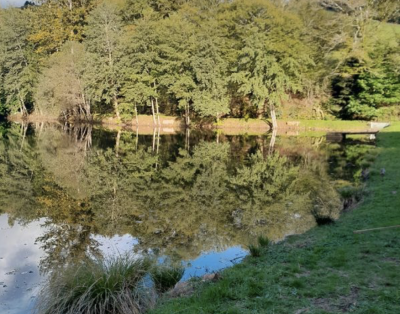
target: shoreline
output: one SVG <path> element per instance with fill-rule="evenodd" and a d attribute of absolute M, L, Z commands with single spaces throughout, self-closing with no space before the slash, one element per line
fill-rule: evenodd
<path fill-rule="evenodd" d="M 68 123 L 79 124 L 83 124 L 88 123 L 108 129 L 113 130 L 130 130 L 134 132 L 143 130 L 147 133 L 151 133 L 155 129 L 160 129 L 160 134 L 172 134 L 186 130 L 182 120 L 177 117 L 169 116 L 160 116 L 160 125 L 154 125 L 152 116 L 146 115 L 139 115 L 139 124 L 119 121 L 112 117 L 104 118 L 95 118 L 91 121 L 71 121 Z M 318 120 L 278 120 L 278 135 L 296 136 L 300 132 L 306 132 L 310 131 L 315 132 L 346 131 L 365 131 L 370 129 L 367 121 Z M 252 119 L 244 120 L 246 119 L 227 118 L 217 123 L 207 124 L 193 124 L 192 129 L 209 130 L 220 132 L 226 135 L 248 134 L 261 135 L 272 131 L 266 120 Z M 19 123 L 25 122 L 30 123 L 65 123 L 57 118 L 48 116 L 30 115 L 23 119 L 21 115 L 12 115 L 8 117 L 8 121 Z"/>

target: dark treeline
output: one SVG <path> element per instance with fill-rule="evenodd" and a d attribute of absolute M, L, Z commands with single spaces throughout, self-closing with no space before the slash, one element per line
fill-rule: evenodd
<path fill-rule="evenodd" d="M 138 113 L 152 113 L 155 125 L 160 114 L 182 116 L 189 125 L 191 119 L 219 119 L 227 116 L 244 118 L 271 117 L 274 125 L 286 103 L 296 103 L 296 110 L 302 110 L 302 106 L 311 106 L 310 112 L 316 117 L 336 117 L 348 119 L 372 119 L 399 116 L 400 110 L 399 2 L 395 0 L 229 0 L 41 0 L 36 3 L 28 3 L 22 8 L 8 8 L 0 11 L 0 114 L 19 113 L 90 119 L 95 115 L 112 115 L 121 120 L 134 120 Z"/>

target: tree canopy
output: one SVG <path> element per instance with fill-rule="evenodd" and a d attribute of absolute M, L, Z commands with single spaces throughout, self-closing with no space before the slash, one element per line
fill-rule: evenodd
<path fill-rule="evenodd" d="M 17 113 L 27 114 L 34 112 L 66 118 L 96 114 L 111 114 L 122 120 L 129 120 L 140 114 L 152 113 L 157 125 L 159 113 L 180 116 L 189 124 L 192 119 L 220 119 L 226 116 L 272 118 L 274 126 L 286 103 L 294 99 L 310 101 L 333 117 L 352 119 L 375 119 L 389 115 L 394 118 L 400 115 L 399 58 L 399 1 L 361 0 L 294 0 L 290 1 L 254 0 L 217 1 L 211 0 L 121 0 L 103 1 L 81 0 L 41 0 L 39 4 L 0 10 L 0 114 Z M 84 109 L 66 111 L 60 100 L 64 97 L 67 86 L 55 87 L 57 77 L 52 78 L 52 73 L 70 82 L 69 87 L 84 98 L 82 104 L 70 103 L 71 108 L 80 106 Z M 79 62 L 82 68 L 75 68 Z"/>

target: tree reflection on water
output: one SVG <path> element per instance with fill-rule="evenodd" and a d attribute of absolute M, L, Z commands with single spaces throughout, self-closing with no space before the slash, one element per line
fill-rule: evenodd
<path fill-rule="evenodd" d="M 245 247 L 260 234 L 277 241 L 291 234 L 304 232 L 316 224 L 315 214 L 334 219 L 338 218 L 343 206 L 336 188 L 357 178 L 361 170 L 360 157 L 373 147 L 361 141 L 347 145 L 326 143 L 323 138 L 278 136 L 272 148 L 269 136 L 225 136 L 221 134 L 193 132 L 188 134 L 162 135 L 157 131 L 150 135 L 119 131 L 113 132 L 86 126 L 62 126 L 46 124 L 31 126 L 14 124 L 2 132 L 0 146 L 1 199 L 0 212 L 7 213 L 11 224 L 15 221 L 26 223 L 43 218 L 46 232 L 37 240 L 47 255 L 41 259 L 41 270 L 45 272 L 91 256 L 100 256 L 99 244 L 94 237 L 99 235 L 108 237 L 129 234 L 138 240 L 135 250 L 142 254 L 148 252 L 183 260 L 192 259 L 207 251 L 221 251 L 234 246 Z"/>

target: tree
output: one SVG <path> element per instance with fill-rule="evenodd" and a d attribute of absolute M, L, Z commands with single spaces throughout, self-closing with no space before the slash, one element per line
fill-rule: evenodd
<path fill-rule="evenodd" d="M 44 70 L 40 78 L 35 98 L 38 111 L 42 114 L 49 114 L 55 116 L 60 116 L 67 120 L 70 117 L 77 118 L 91 119 L 91 113 L 90 100 L 87 93 L 87 86 L 84 80 L 85 66 L 85 53 L 83 45 L 78 43 L 71 42 L 65 44 L 59 53 L 53 54 L 49 61 L 48 65 Z"/>
<path fill-rule="evenodd" d="M 382 42 L 375 42 L 368 52 L 368 59 L 363 62 L 355 58 L 349 60 L 344 66 L 340 68 L 340 73 L 336 76 L 332 82 L 332 104 L 339 106 L 339 117 L 346 119 L 361 119 L 368 120 L 376 118 L 388 106 L 400 106 L 400 78 L 398 52 L 399 48 L 397 41 L 392 41 L 390 45 Z"/>
<path fill-rule="evenodd" d="M 228 82 L 228 63 L 224 55 L 225 39 L 218 26 L 215 16 L 211 15 L 210 11 L 201 12 L 201 21 L 197 24 L 192 25 L 196 28 L 194 39 L 194 46 L 191 52 L 190 64 L 193 72 L 192 76 L 196 86 L 193 94 L 193 109 L 200 117 L 215 117 L 218 119 L 224 115 L 229 113 Z"/>
<path fill-rule="evenodd" d="M 133 102 L 136 114 L 138 105 L 150 106 L 152 111 L 153 123 L 155 125 L 160 123 L 159 116 L 159 105 L 158 101 L 160 92 L 160 75 L 162 68 L 160 57 L 160 49 L 161 43 L 160 38 L 160 30 L 157 20 L 152 21 L 155 17 L 154 13 L 150 11 L 146 16 L 136 22 L 135 28 L 128 32 L 124 38 L 125 48 L 125 55 L 122 63 L 126 65 L 124 72 L 124 81 L 122 89 L 126 102 Z"/>
<path fill-rule="evenodd" d="M 139 123 L 138 118 L 138 106 L 146 105 L 144 106 L 152 105 L 153 123 L 155 126 L 156 122 L 156 118 L 154 114 L 154 101 L 152 104 L 152 101 L 156 95 L 155 91 L 152 87 L 154 81 L 153 77 L 145 73 L 143 74 L 139 74 L 131 73 L 125 80 L 124 85 L 121 91 L 124 96 L 125 100 L 124 106 L 126 111 L 130 111 L 130 104 L 134 104 L 134 113 L 136 125 Z"/>
<path fill-rule="evenodd" d="M 3 101 L 7 110 L 14 112 L 18 111 L 23 115 L 27 115 L 33 108 L 33 99 L 34 86 L 38 72 L 37 63 L 30 44 L 27 39 L 30 33 L 29 24 L 29 20 L 32 13 L 28 10 L 24 10 L 12 8 L 1 13 L 2 20 L 0 24 L 0 44 L 1 54 L 0 61 L 2 92 Z"/>
<path fill-rule="evenodd" d="M 81 42 L 85 39 L 84 28 L 87 23 L 86 19 L 89 13 L 94 6 L 95 1 L 89 0 L 43 0 L 38 3 L 42 4 L 33 8 L 32 30 L 28 40 L 34 45 L 36 51 L 42 58 L 46 58 L 53 53 L 59 51 L 64 43 L 68 41 L 76 41 Z"/>
<path fill-rule="evenodd" d="M 117 5 L 112 2 L 102 1 L 91 13 L 88 19 L 88 25 L 86 29 L 86 42 L 87 50 L 90 54 L 91 62 L 91 67 L 87 73 L 87 77 L 90 87 L 90 93 L 94 101 L 107 104 L 112 104 L 117 118 L 120 119 L 120 113 L 118 101 L 119 90 L 121 85 L 121 49 L 120 44 L 122 29 L 122 24 Z"/>
<path fill-rule="evenodd" d="M 275 108 L 281 104 L 282 100 L 288 97 L 288 93 L 295 93 L 302 90 L 302 76 L 308 66 L 312 66 L 312 60 L 308 57 L 309 51 L 302 41 L 301 35 L 302 25 L 300 20 L 294 15 L 284 11 L 270 3 L 258 0 L 234 2 L 233 7 L 236 15 L 234 20 L 235 34 L 239 36 L 240 49 L 237 61 L 232 70 L 231 81 L 238 85 L 238 91 L 249 98 L 253 105 L 259 109 L 261 117 L 264 113 L 267 105 L 271 114 L 273 129 L 277 128 Z"/>

